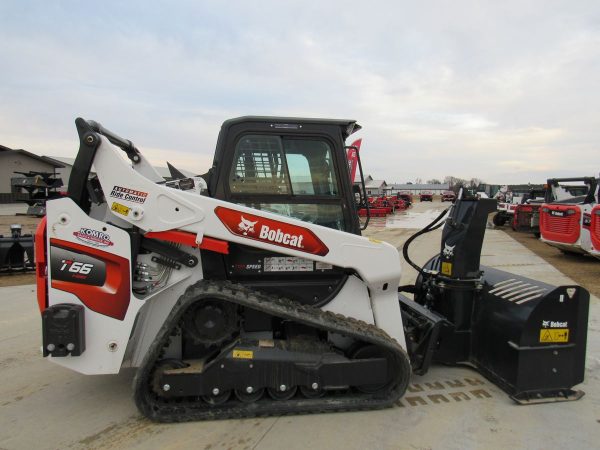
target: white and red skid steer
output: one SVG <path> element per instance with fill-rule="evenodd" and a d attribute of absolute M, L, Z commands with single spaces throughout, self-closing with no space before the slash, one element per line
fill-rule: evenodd
<path fill-rule="evenodd" d="M 211 171 L 199 177 L 185 178 L 173 167 L 173 180 L 164 180 L 130 141 L 123 139 L 93 121 L 75 120 L 81 143 L 69 182 L 68 197 L 48 201 L 46 218 L 36 232 L 36 261 L 39 307 L 42 313 L 43 353 L 52 362 L 86 374 L 116 374 L 124 367 L 135 367 L 134 398 L 141 413 L 156 421 L 179 421 L 390 407 L 405 393 L 412 371 L 423 374 L 432 362 L 471 365 L 522 403 L 578 399 L 583 393 L 570 389 L 583 380 L 589 294 L 579 286 L 556 287 L 478 265 L 487 214 L 495 208 L 495 201 L 460 196 L 444 222 L 440 218 L 420 233 L 445 225 L 440 253 L 421 269 L 416 285 L 402 288 L 415 296 L 413 301 L 399 294 L 400 261 L 397 249 L 387 243 L 361 237 L 344 141 L 360 127 L 352 120 L 244 117 L 223 123 Z"/>

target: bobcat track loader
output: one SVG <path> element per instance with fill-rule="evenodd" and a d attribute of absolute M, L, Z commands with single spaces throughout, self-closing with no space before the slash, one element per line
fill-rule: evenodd
<path fill-rule="evenodd" d="M 244 117 L 226 121 L 221 129 L 211 170 L 201 177 L 184 178 L 173 169 L 174 180 L 164 181 L 134 145 L 92 121 L 75 120 L 81 143 L 70 178 L 67 197 L 47 202 L 47 216 L 36 232 L 37 297 L 42 317 L 43 354 L 52 362 L 84 374 L 117 374 L 123 366 L 137 368 L 133 384 L 135 401 L 142 414 L 156 421 L 178 421 L 381 408 L 391 406 L 404 394 L 413 371 L 423 374 L 432 362 L 472 365 L 521 402 L 577 399 L 583 394 L 570 388 L 583 380 L 589 293 L 577 286 L 555 287 L 502 272 L 478 267 L 486 214 L 496 206 L 493 201 L 459 197 L 446 221 L 440 220 L 428 230 L 445 224 L 441 252 L 421 272 L 417 285 L 402 288 L 413 293 L 414 301 L 398 294 L 401 264 L 397 249 L 387 243 L 361 237 L 344 144 L 347 137 L 360 128 L 355 121 L 264 117 Z"/>
<path fill-rule="evenodd" d="M 560 178 L 548 179 L 547 183 L 548 187 L 545 200 L 540 209 L 540 229 L 542 241 L 566 253 L 589 253 L 594 255 L 594 242 L 597 242 L 597 234 L 592 226 L 592 214 L 597 214 L 597 210 L 592 211 L 598 203 L 598 179 L 591 177 L 580 177 L 578 178 Z"/>

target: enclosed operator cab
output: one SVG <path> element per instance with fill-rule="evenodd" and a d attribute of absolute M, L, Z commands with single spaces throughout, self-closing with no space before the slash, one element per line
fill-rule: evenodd
<path fill-rule="evenodd" d="M 206 177 L 210 197 L 298 219 L 318 225 L 360 235 L 360 225 L 346 157 L 345 139 L 361 128 L 354 120 L 339 120 L 265 117 L 242 117 L 225 121 L 221 127 L 212 167 Z M 256 289 L 289 297 L 302 302 L 318 306 L 327 303 L 344 286 L 347 276 L 340 268 L 319 264 L 307 259 L 286 257 L 280 254 L 236 244 L 231 246 L 229 255 L 210 255 L 204 266 L 214 276 L 241 283 Z M 254 219 L 245 217 L 241 227 L 254 227 Z"/>

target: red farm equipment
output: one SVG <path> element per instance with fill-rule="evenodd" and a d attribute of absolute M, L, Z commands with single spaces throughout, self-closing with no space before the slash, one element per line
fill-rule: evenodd
<path fill-rule="evenodd" d="M 433 193 L 430 191 L 425 191 L 420 193 L 420 202 L 424 202 L 426 201 L 433 202 Z"/>
<path fill-rule="evenodd" d="M 536 237 L 540 238 L 539 223 L 539 210 L 545 198 L 545 189 L 531 189 L 530 192 L 523 196 L 520 204 L 516 205 L 511 223 L 513 230 L 521 232 L 532 232 Z"/>
<path fill-rule="evenodd" d="M 401 211 L 406 210 L 408 206 L 406 202 L 396 196 L 388 196 L 386 197 L 388 201 L 388 202 L 394 206 L 395 211 Z"/>
<path fill-rule="evenodd" d="M 398 198 L 404 201 L 407 208 L 411 206 L 413 202 L 413 197 L 411 193 L 407 191 L 402 191 L 398 193 L 397 194 L 397 198 Z"/>
<path fill-rule="evenodd" d="M 449 201 L 453 203 L 455 201 L 456 197 L 455 193 L 452 191 L 443 191 L 441 198 L 441 202 Z"/>

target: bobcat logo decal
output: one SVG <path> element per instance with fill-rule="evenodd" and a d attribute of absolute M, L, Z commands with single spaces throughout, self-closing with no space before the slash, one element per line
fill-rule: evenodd
<path fill-rule="evenodd" d="M 255 232 L 254 227 L 258 221 L 253 222 L 246 220 L 243 216 L 239 216 L 241 217 L 241 221 L 238 225 L 239 230 L 241 231 L 244 236 L 248 236 L 248 233 L 254 234 Z"/>
<path fill-rule="evenodd" d="M 454 256 L 454 249 L 456 245 L 452 246 L 447 245 L 449 244 L 445 244 L 444 243 L 445 247 L 443 251 L 443 256 L 447 258 L 450 258 Z"/>

